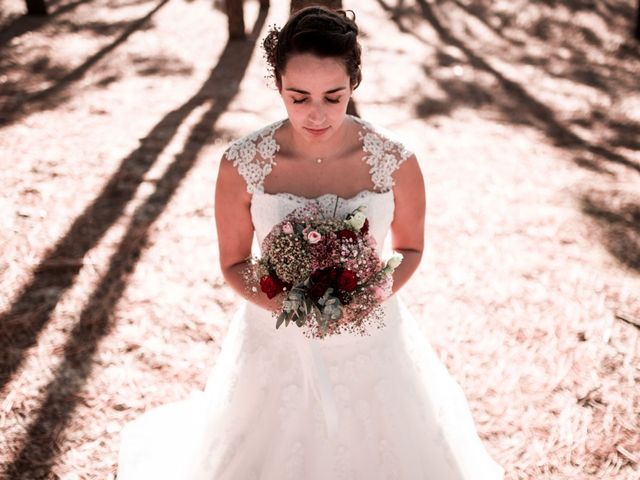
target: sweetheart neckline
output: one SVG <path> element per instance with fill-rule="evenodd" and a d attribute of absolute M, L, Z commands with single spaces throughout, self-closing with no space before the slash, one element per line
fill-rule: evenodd
<path fill-rule="evenodd" d="M 256 192 L 252 195 L 260 195 L 274 197 L 282 197 L 301 200 L 304 201 L 315 201 L 327 197 L 336 197 L 341 200 L 347 202 L 357 199 L 362 196 L 368 194 L 382 196 L 392 192 L 394 190 L 388 190 L 384 192 L 377 192 L 372 190 L 364 189 L 350 197 L 345 197 L 332 193 L 327 193 L 311 198 L 287 192 L 267 193 L 269 192 Z"/>

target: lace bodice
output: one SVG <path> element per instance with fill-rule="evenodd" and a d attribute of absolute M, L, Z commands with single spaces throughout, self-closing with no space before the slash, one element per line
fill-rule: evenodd
<path fill-rule="evenodd" d="M 227 150 L 224 157 L 232 162 L 246 182 L 247 190 L 252 196 L 251 213 L 259 245 L 274 225 L 297 207 L 312 201 L 317 202 L 322 208 L 326 215 L 332 215 L 335 209 L 337 216 L 343 216 L 362 205 L 366 205 L 370 226 L 370 231 L 381 247 L 392 220 L 394 211 L 393 190 L 394 183 L 393 174 L 413 153 L 400 141 L 393 138 L 392 134 L 361 119 L 351 116 L 354 121 L 360 125 L 359 137 L 362 143 L 363 161 L 370 167 L 369 171 L 374 189 L 361 191 L 355 196 L 346 199 L 330 193 L 313 198 L 308 198 L 284 192 L 280 193 L 265 193 L 264 188 L 264 180 L 276 164 L 276 154 L 280 147 L 275 139 L 275 133 L 287 120 L 280 120 L 235 141 Z"/>

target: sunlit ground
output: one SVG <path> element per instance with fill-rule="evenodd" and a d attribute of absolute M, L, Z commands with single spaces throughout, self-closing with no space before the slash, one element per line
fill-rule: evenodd
<path fill-rule="evenodd" d="M 362 30 L 364 80 L 354 97 L 359 115 L 403 135 L 421 160 L 427 187 L 426 250 L 420 270 L 401 294 L 445 364 L 466 392 L 480 434 L 493 457 L 507 469 L 509 479 L 637 479 L 640 475 L 640 142 L 640 46 L 632 38 L 634 7 L 630 1 L 373 1 L 344 1 L 355 11 Z M 22 2 L 4 1 L 0 15 L 0 205 L 2 214 L 0 280 L 0 470 L 8 479 L 107 478 L 114 476 L 120 427 L 146 409 L 182 397 L 202 387 L 238 301 L 219 274 L 213 206 L 218 160 L 230 140 L 285 116 L 257 43 L 271 23 L 283 24 L 289 2 L 276 2 L 267 15 L 258 16 L 257 3 L 246 3 L 249 40 L 227 44 L 225 16 L 207 1 L 51 1 L 48 20 L 21 18 Z"/>

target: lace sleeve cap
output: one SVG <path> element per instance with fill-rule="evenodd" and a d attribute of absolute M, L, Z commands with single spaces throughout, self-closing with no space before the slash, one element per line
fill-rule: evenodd
<path fill-rule="evenodd" d="M 238 172 L 244 179 L 247 186 L 247 191 L 251 194 L 264 192 L 264 179 L 270 173 L 275 162 L 274 157 L 279 147 L 273 135 L 282 122 L 277 122 L 262 129 L 245 136 L 233 142 L 224 153 L 223 159 L 231 161 Z"/>
<path fill-rule="evenodd" d="M 394 183 L 393 174 L 402 164 L 414 154 L 412 150 L 408 148 L 405 142 L 396 135 L 383 128 L 373 126 L 367 122 L 361 121 L 364 127 L 360 134 L 365 155 L 364 160 L 370 167 L 371 178 L 375 188 L 381 191 L 387 191 L 393 188 Z"/>

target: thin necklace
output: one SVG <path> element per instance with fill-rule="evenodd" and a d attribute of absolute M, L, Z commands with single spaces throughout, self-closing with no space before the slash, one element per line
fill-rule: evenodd
<path fill-rule="evenodd" d="M 315 157 L 315 163 L 318 165 L 320 165 L 324 162 L 323 161 L 327 160 L 327 157 Z"/>
<path fill-rule="evenodd" d="M 318 165 L 320 165 L 329 157 L 323 156 L 316 156 L 318 157 L 313 157 L 313 161 Z M 298 158 L 304 158 L 304 156 L 300 155 L 293 155 L 298 156 Z M 308 158 L 310 157 L 305 157 L 310 160 L 308 160 L 304 159 L 307 161 L 312 161 Z"/>
<path fill-rule="evenodd" d="M 323 157 L 317 156 L 319 157 L 313 157 L 310 160 L 308 156 L 306 160 L 305 158 L 305 161 L 312 161 L 319 165 L 321 164 L 329 158 L 326 156 L 321 156 Z"/>

